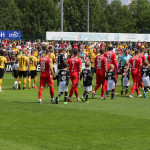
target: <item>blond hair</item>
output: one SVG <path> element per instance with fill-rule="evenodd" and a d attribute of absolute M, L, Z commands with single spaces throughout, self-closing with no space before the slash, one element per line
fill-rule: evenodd
<path fill-rule="evenodd" d="M 90 67 L 90 61 L 86 61 L 85 63 L 85 67 L 88 68 Z"/>

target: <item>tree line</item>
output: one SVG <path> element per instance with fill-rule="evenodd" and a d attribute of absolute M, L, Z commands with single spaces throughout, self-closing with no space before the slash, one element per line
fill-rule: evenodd
<path fill-rule="evenodd" d="M 60 0 L 2 0 L 0 3 L 0 30 L 20 30 L 24 34 L 45 34 L 46 31 L 61 31 L 61 15 Z M 107 0 L 88 0 L 90 1 L 89 5 L 90 9 L 89 8 L 90 16 L 90 29 L 89 27 L 90 32 L 100 32 L 123 33 L 137 33 L 141 30 L 150 30 L 150 24 L 149 26 L 150 18 L 150 2 L 147 0 L 133 0 L 131 4 L 127 6 L 122 4 L 120 0 L 116 0 L 112 1 L 109 5 Z M 87 32 L 87 0 L 64 0 L 63 6 L 64 14 L 64 31 L 69 32 Z"/>

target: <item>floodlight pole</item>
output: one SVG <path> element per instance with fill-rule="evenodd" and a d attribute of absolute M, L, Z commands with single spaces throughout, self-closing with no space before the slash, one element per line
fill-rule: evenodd
<path fill-rule="evenodd" d="M 61 32 L 63 32 L 63 0 L 61 0 Z"/>
<path fill-rule="evenodd" d="M 89 0 L 87 2 L 87 32 L 89 32 Z"/>

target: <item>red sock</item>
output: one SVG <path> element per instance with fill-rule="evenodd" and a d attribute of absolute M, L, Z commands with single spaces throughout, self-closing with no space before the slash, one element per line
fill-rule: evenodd
<path fill-rule="evenodd" d="M 136 88 L 137 95 L 140 95 L 139 91 L 139 87 L 137 83 Z"/>
<path fill-rule="evenodd" d="M 71 98 L 74 92 L 74 87 L 72 87 L 70 91 L 69 97 Z"/>
<path fill-rule="evenodd" d="M 43 98 L 42 97 L 43 88 L 40 88 L 38 94 L 39 92 L 39 99 Z"/>
<path fill-rule="evenodd" d="M 77 87 L 74 89 L 75 94 L 77 98 L 79 97 Z"/>
<path fill-rule="evenodd" d="M 102 85 L 101 93 L 101 97 L 103 97 L 105 92 L 105 85 Z"/>
<path fill-rule="evenodd" d="M 53 86 L 51 89 L 50 87 L 50 92 L 51 98 L 54 98 L 54 91 Z"/>
<path fill-rule="evenodd" d="M 107 85 L 108 81 L 106 79 L 105 84 L 105 89 L 107 92 Z"/>
<path fill-rule="evenodd" d="M 134 95 L 133 94 L 136 88 L 136 83 L 133 83 L 132 89 L 130 95 Z"/>
<path fill-rule="evenodd" d="M 94 88 L 95 94 L 96 92 L 100 86 L 101 85 L 96 85 L 95 90 Z"/>

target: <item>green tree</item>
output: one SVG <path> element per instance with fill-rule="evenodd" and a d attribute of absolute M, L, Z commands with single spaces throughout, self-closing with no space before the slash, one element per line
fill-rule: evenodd
<path fill-rule="evenodd" d="M 137 29 L 136 27 L 137 32 L 141 29 L 148 30 L 146 29 L 150 29 L 149 25 L 150 19 L 150 4 L 148 0 L 133 0 L 131 4 L 130 5 L 129 9 L 133 17 L 136 22 L 136 25 Z"/>
<path fill-rule="evenodd" d="M 26 0 L 24 1 L 16 0 L 16 2 L 18 6 L 18 9 L 19 7 L 21 12 L 22 10 L 23 18 L 22 16 L 23 33 L 28 34 L 43 34 L 47 31 L 56 31 L 60 30 L 60 17 L 58 17 L 60 14 L 60 9 L 56 7 L 56 6 L 53 0 Z"/>
<path fill-rule="evenodd" d="M 109 5 L 108 6 L 106 10 L 107 21 L 109 25 L 108 24 L 109 28 L 109 32 L 119 33 L 119 32 L 123 33 L 130 32 L 136 32 L 135 27 L 136 24 L 135 21 L 128 8 L 128 6 L 122 5 L 121 1 L 119 0 L 115 0 Z"/>
<path fill-rule="evenodd" d="M 6 0 L 4 1 L 0 1 L 0 18 L 1 16 L 0 23 L 0 29 L 3 30 L 21 30 L 22 28 L 21 21 L 21 17 L 22 13 L 20 11 L 17 7 L 17 6 L 14 1 L 15 0 Z"/>

